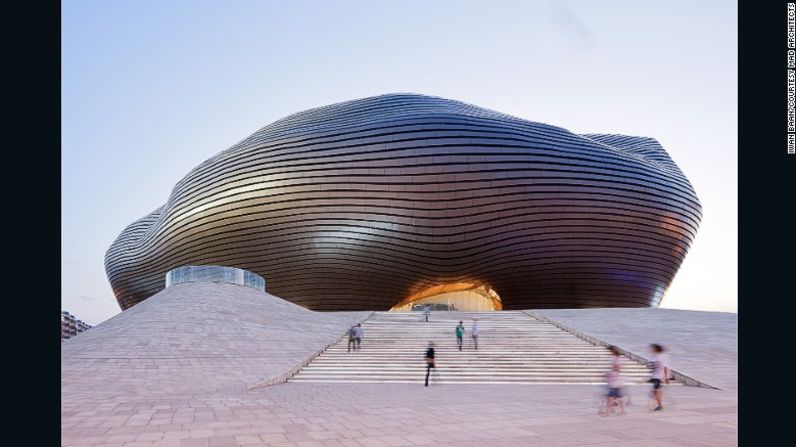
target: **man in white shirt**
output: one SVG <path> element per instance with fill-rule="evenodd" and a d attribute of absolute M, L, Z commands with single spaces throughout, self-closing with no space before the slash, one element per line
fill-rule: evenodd
<path fill-rule="evenodd" d="M 479 349 L 478 348 L 478 339 L 479 329 L 478 325 L 477 320 L 474 320 L 472 324 L 471 333 L 472 338 L 473 338 L 475 350 Z"/>
<path fill-rule="evenodd" d="M 359 351 L 361 348 L 361 343 L 364 333 L 363 328 L 362 330 L 361 324 L 356 324 L 358 325 L 354 328 L 355 334 L 356 343 L 355 350 Z"/>
<path fill-rule="evenodd" d="M 664 352 L 664 348 L 658 344 L 652 344 L 650 347 L 652 354 L 649 365 L 652 370 L 650 381 L 653 385 L 653 392 L 657 405 L 654 411 L 663 411 L 662 400 L 662 384 L 669 384 L 669 375 L 668 360 L 667 356 Z"/>

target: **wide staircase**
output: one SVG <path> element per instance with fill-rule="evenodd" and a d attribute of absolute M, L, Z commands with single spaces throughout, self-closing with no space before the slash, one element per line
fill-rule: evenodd
<path fill-rule="evenodd" d="M 510 383 L 515 384 L 601 384 L 605 382 L 604 375 L 610 368 L 611 356 L 606 348 L 596 346 L 550 324 L 536 319 L 521 311 L 499 311 L 495 312 L 434 312 L 427 323 L 420 312 L 376 312 L 362 324 L 364 334 L 361 351 L 347 353 L 348 337 L 344 336 L 289 379 L 290 382 L 387 383 L 424 383 L 425 369 L 424 353 L 430 341 L 434 342 L 439 383 L 484 384 Z M 623 356 L 621 360 L 622 378 L 627 385 L 646 382 L 649 376 L 649 368 Z M 458 351 L 454 330 L 459 321 L 464 321 L 465 332 L 463 351 Z M 475 318 L 479 327 L 478 350 L 474 349 L 470 329 Z"/>

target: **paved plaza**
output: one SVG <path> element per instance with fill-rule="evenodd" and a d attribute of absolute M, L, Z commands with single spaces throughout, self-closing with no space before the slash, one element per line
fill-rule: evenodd
<path fill-rule="evenodd" d="M 571 385 L 443 385 L 428 387 L 400 384 L 317 384 L 289 383 L 233 395 L 222 395 L 191 399 L 87 399 L 63 403 L 63 446 L 139 447 L 228 446 L 246 445 L 273 446 L 404 446 L 425 445 L 464 446 L 631 446 L 670 447 L 729 446 L 737 444 L 737 399 L 735 393 L 691 387 L 670 387 L 664 413 L 652 413 L 648 409 L 647 387 L 631 387 L 633 403 L 625 416 L 601 416 L 596 412 L 599 387 Z"/>
<path fill-rule="evenodd" d="M 423 445 L 472 446 L 593 446 L 688 447 L 737 445 L 737 325 L 737 315 L 705 312 L 682 313 L 655 309 L 593 311 L 569 311 L 566 323 L 594 336 L 613 337 L 601 322 L 608 315 L 620 330 L 610 341 L 631 350 L 643 348 L 659 332 L 675 336 L 680 331 L 692 331 L 687 343 L 674 343 L 672 366 L 722 388 L 718 390 L 677 385 L 667 387 L 664 412 L 650 412 L 647 384 L 629 387 L 632 403 L 626 416 L 602 416 L 597 413 L 600 385 L 468 385 L 445 383 L 445 364 L 440 364 L 441 383 L 427 388 L 417 384 L 321 383 L 285 383 L 269 386 L 261 385 L 288 375 L 296 367 L 342 335 L 350 325 L 367 317 L 369 312 L 314 313 L 253 289 L 223 284 L 186 284 L 170 288 L 62 344 L 62 445 L 86 447 L 281 446 L 401 446 Z M 711 368 L 698 368 L 703 353 Z M 624 323 L 631 316 L 642 323 Z M 718 331 L 715 337 L 701 331 Z"/>

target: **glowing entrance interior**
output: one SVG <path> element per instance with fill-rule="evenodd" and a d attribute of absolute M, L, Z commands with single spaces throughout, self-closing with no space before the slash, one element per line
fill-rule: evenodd
<path fill-rule="evenodd" d="M 432 287 L 408 297 L 392 307 L 389 311 L 405 312 L 422 310 L 424 306 L 430 306 L 432 310 L 471 311 L 493 311 L 502 309 L 502 303 L 498 294 L 487 285 L 478 285 L 471 283 L 455 283 Z"/>

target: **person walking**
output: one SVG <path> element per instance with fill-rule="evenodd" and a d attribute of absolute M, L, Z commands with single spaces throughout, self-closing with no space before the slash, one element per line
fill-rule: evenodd
<path fill-rule="evenodd" d="M 458 350 L 462 351 L 462 348 L 464 331 L 463 321 L 460 321 L 458 326 L 456 327 L 455 332 L 457 338 L 457 342 Z"/>
<path fill-rule="evenodd" d="M 656 401 L 657 405 L 653 411 L 663 411 L 662 398 L 663 391 L 662 386 L 669 383 L 669 376 L 668 359 L 663 346 L 656 344 L 651 344 L 650 349 L 652 353 L 649 364 L 652 370 L 651 375 L 650 382 L 653 386 L 652 393 Z"/>
<path fill-rule="evenodd" d="M 356 328 L 357 327 L 353 326 L 349 329 L 348 334 L 348 351 L 346 352 L 350 353 L 352 349 L 352 347 L 356 348 Z"/>
<path fill-rule="evenodd" d="M 361 326 L 361 324 L 356 324 L 358 325 L 354 328 L 355 332 L 355 336 L 356 342 L 355 350 L 359 351 L 361 349 L 361 345 L 362 339 L 364 335 L 364 332 Z"/>
<path fill-rule="evenodd" d="M 429 305 L 425 305 L 423 308 L 423 314 L 425 318 L 425 322 L 428 322 L 431 310 L 431 308 Z"/>
<path fill-rule="evenodd" d="M 612 369 L 616 369 L 621 375 L 621 353 L 616 346 L 610 345 L 609 349 L 612 355 Z M 621 392 L 621 399 L 624 406 L 632 406 L 631 398 L 630 389 L 620 382 L 621 384 L 620 390 Z"/>
<path fill-rule="evenodd" d="M 603 412 L 603 416 L 608 416 L 614 411 L 613 407 L 618 404 L 620 408 L 619 416 L 626 414 L 623 398 L 621 377 L 618 369 L 612 367 L 612 368 L 606 375 L 606 379 L 608 391 L 605 401 L 606 402 L 606 406 Z"/>
<path fill-rule="evenodd" d="M 478 341 L 479 329 L 477 321 L 478 320 L 474 320 L 471 329 L 471 335 L 473 339 L 474 342 L 474 346 L 475 350 L 478 350 Z"/>
<path fill-rule="evenodd" d="M 621 352 L 614 346 L 609 346 L 612 356 L 612 363 L 610 371 L 606 374 L 607 390 L 607 394 L 605 398 L 605 407 L 602 412 L 603 416 L 607 416 L 613 412 L 613 406 L 618 405 L 620 409 L 619 415 L 626 414 L 624 406 L 624 398 L 623 385 L 620 373 L 620 360 Z"/>
<path fill-rule="evenodd" d="M 425 354 L 425 360 L 427 368 L 426 372 L 425 381 L 425 386 L 428 387 L 429 383 L 429 376 L 433 368 L 435 375 L 435 379 L 438 379 L 438 376 L 436 372 L 435 357 L 434 343 L 430 341 Z"/>

